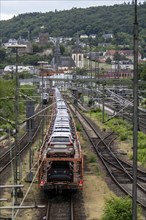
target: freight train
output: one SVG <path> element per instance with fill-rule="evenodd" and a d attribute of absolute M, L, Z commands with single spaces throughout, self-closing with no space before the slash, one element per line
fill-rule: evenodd
<path fill-rule="evenodd" d="M 39 151 L 39 170 L 38 179 L 40 187 L 44 190 L 54 190 L 52 189 L 61 190 L 68 189 L 73 190 L 82 189 L 83 185 L 83 158 L 80 143 L 78 138 L 74 121 L 70 111 L 63 98 L 60 92 L 56 87 L 53 90 L 54 107 L 52 110 L 52 115 L 48 130 L 44 141 Z"/>
<path fill-rule="evenodd" d="M 49 94 L 47 93 L 43 93 L 42 96 L 42 102 L 44 105 L 48 104 L 49 98 Z"/>

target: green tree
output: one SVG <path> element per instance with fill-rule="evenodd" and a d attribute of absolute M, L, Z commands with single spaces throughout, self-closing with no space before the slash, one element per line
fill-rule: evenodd
<path fill-rule="evenodd" d="M 76 74 L 79 75 L 86 75 L 87 74 L 87 70 L 84 68 L 78 68 L 77 66 L 76 70 Z"/>
<path fill-rule="evenodd" d="M 127 198 L 122 198 L 117 197 L 110 199 L 106 201 L 106 203 L 103 216 L 101 220 L 131 220 L 132 218 L 132 203 L 131 199 Z M 140 210 L 139 209 L 138 214 L 140 214 Z M 140 220 L 140 217 L 137 218 Z"/>
<path fill-rule="evenodd" d="M 14 96 L 14 92 L 15 84 L 14 80 L 8 80 L 0 79 L 0 114 L 3 118 L 8 119 L 9 119 L 13 120 L 14 118 L 13 119 L 14 107 L 14 99 L 12 99 Z M 1 125 L 6 123 L 5 121 L 1 120 L 0 121 Z"/>
<path fill-rule="evenodd" d="M 61 55 L 63 55 L 65 51 L 65 47 L 62 45 L 60 45 L 60 49 Z"/>
<path fill-rule="evenodd" d="M 123 55 L 122 55 L 117 52 L 116 52 L 113 57 L 114 62 L 115 61 L 119 61 L 126 60 L 128 59 Z"/>
<path fill-rule="evenodd" d="M 114 39 L 113 40 L 114 44 L 119 45 L 130 45 L 132 41 L 132 35 L 122 32 L 119 32 L 114 35 Z"/>
<path fill-rule="evenodd" d="M 42 52 L 42 46 L 41 48 L 38 44 L 34 43 L 33 42 L 32 48 L 33 46 L 33 51 L 34 53 L 41 52 Z"/>
<path fill-rule="evenodd" d="M 2 48 L 0 48 L 0 61 L 3 61 L 6 57 L 6 50 Z"/>
<path fill-rule="evenodd" d="M 146 81 L 146 63 L 142 63 L 144 64 L 140 64 L 139 67 L 139 75 L 140 79 Z"/>
<path fill-rule="evenodd" d="M 111 64 L 111 60 L 112 61 L 110 57 L 108 57 L 105 62 L 109 64 Z"/>

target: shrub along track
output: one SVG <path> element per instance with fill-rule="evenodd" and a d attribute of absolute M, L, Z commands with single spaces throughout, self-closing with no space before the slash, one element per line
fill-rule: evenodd
<path fill-rule="evenodd" d="M 132 197 L 132 187 L 133 183 L 132 166 L 125 161 L 120 159 L 112 150 L 113 141 L 116 139 L 115 134 L 112 132 L 107 135 L 108 136 L 101 137 L 101 136 L 97 130 L 93 125 L 88 118 L 84 116 L 82 112 L 77 108 L 76 109 L 70 104 L 71 111 L 74 113 L 80 122 L 89 139 L 95 150 L 95 151 L 100 158 L 108 173 L 112 179 L 121 190 L 125 193 L 131 197 Z M 139 169 L 137 171 L 138 178 L 137 189 L 137 202 L 139 202 L 143 208 L 146 208 L 146 173 Z"/>
<path fill-rule="evenodd" d="M 116 112 L 120 111 L 119 114 L 120 117 L 124 119 L 125 119 L 132 124 L 133 122 L 133 106 L 132 102 L 131 102 L 127 100 L 126 101 L 127 107 L 121 106 L 120 103 L 117 102 L 112 100 L 113 101 L 109 100 L 108 101 L 107 103 L 106 101 L 106 106 L 110 108 L 111 109 Z M 138 122 L 139 130 L 146 134 L 146 110 L 141 108 L 139 108 L 138 111 Z M 121 101 L 122 103 L 122 99 L 121 97 Z"/>

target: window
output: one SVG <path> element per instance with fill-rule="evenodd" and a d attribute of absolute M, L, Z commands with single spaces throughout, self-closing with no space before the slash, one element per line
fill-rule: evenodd
<path fill-rule="evenodd" d="M 81 61 L 81 55 L 79 55 L 79 61 Z"/>

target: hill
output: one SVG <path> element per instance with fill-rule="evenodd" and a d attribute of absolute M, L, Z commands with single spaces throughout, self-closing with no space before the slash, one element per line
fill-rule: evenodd
<path fill-rule="evenodd" d="M 20 36 L 27 38 L 28 30 L 31 34 L 31 38 L 37 37 L 40 31 L 42 31 L 41 27 L 43 26 L 43 32 L 48 32 L 50 36 L 59 36 L 70 37 L 75 35 L 76 33 L 81 34 L 85 34 L 89 35 L 91 34 L 95 34 L 99 37 L 105 33 L 111 33 L 115 34 L 119 32 L 123 32 L 132 36 L 133 32 L 134 12 L 134 5 L 130 4 L 120 4 L 122 5 L 106 6 L 92 7 L 84 9 L 80 8 L 73 8 L 70 10 L 59 11 L 43 13 L 31 13 L 21 14 L 9 20 L 5 21 L 0 21 L 0 29 L 1 37 L 3 42 L 7 41 L 10 38 L 16 38 L 16 39 Z M 138 15 L 139 29 L 140 35 L 146 35 L 146 2 L 138 5 Z"/>

